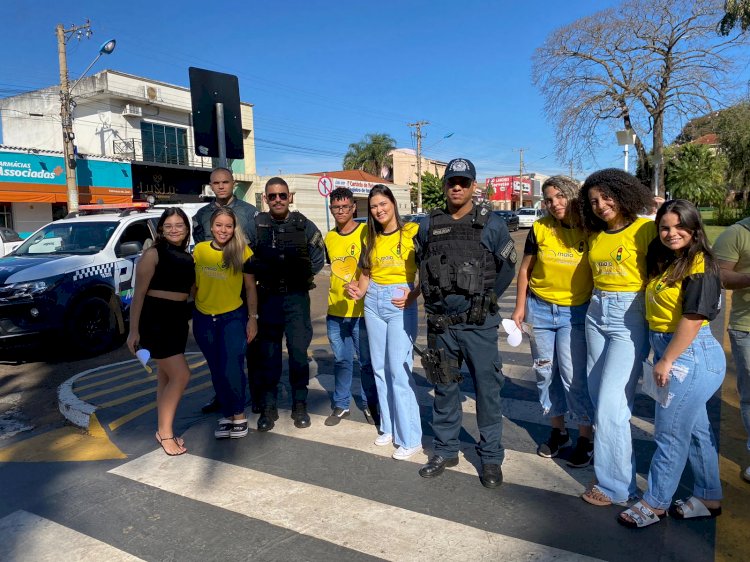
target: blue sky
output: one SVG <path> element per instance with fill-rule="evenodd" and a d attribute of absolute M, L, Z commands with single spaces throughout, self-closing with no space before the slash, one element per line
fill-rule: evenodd
<path fill-rule="evenodd" d="M 426 156 L 442 160 L 462 155 L 475 161 L 480 178 L 518 172 L 519 148 L 524 148 L 525 169 L 549 174 L 567 172 L 568 167 L 556 159 L 552 126 L 543 115 L 543 98 L 531 83 L 531 55 L 551 30 L 617 2 L 610 0 L 543 0 L 528 2 L 509 1 L 385 0 L 374 2 L 320 0 L 290 1 L 163 2 L 136 0 L 117 2 L 80 0 L 68 3 L 44 0 L 11 2 L 3 7 L 3 32 L 0 36 L 0 97 L 55 84 L 59 76 L 54 29 L 57 23 L 78 24 L 90 18 L 95 34 L 90 40 L 70 41 L 68 52 L 71 79 L 78 77 L 95 56 L 100 43 L 113 36 L 118 42 L 115 53 L 99 62 L 93 71 L 109 68 L 188 87 L 188 66 L 195 66 L 239 75 L 241 100 L 254 103 L 257 166 L 259 174 L 300 173 L 341 169 L 341 161 L 348 146 L 370 132 L 388 132 L 402 149 L 416 146 L 407 123 L 425 119 L 423 147 Z M 578 178 L 597 168 L 622 165 L 622 154 L 612 134 L 612 146 L 575 173 Z"/>

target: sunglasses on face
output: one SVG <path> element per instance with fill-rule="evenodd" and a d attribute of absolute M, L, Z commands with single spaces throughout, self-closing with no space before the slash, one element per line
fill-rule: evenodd
<path fill-rule="evenodd" d="M 448 187 L 460 186 L 461 188 L 466 189 L 470 188 L 473 182 L 468 178 L 458 177 L 448 179 Z"/>
<path fill-rule="evenodd" d="M 268 193 L 267 192 L 266 197 L 268 201 L 275 201 L 277 198 L 282 201 L 286 201 L 288 199 L 289 195 L 288 193 L 284 192 L 280 192 L 278 193 Z"/>

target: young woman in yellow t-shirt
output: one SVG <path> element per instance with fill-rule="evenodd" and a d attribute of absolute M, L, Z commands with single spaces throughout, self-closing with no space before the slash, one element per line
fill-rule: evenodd
<path fill-rule="evenodd" d="M 652 206 L 653 198 L 648 188 L 635 177 L 619 169 L 606 169 L 594 173 L 587 178 L 580 191 L 584 227 L 590 232 L 588 256 L 593 275 L 594 287 L 586 318 L 588 388 L 595 410 L 595 434 L 594 438 L 596 482 L 581 497 L 591 505 L 606 506 L 615 503 L 622 504 L 637 494 L 635 462 L 632 445 L 630 422 L 636 385 L 642 371 L 642 363 L 649 351 L 648 331 L 645 319 L 644 290 L 646 283 L 646 256 L 649 244 L 657 235 L 653 220 L 638 217 L 639 213 Z"/>
<path fill-rule="evenodd" d="M 706 403 L 721 386 L 725 373 L 725 355 L 721 346 L 712 334 L 708 322 L 718 315 L 721 290 L 719 269 L 708 243 L 698 211 L 692 203 L 684 200 L 673 200 L 665 203 L 655 215 L 660 237 L 649 248 L 647 262 L 649 281 L 646 290 L 646 315 L 649 325 L 651 346 L 654 352 L 653 376 L 658 387 L 666 387 L 667 401 L 655 405 L 654 439 L 656 446 L 648 476 L 648 488 L 640 501 L 619 515 L 618 522 L 628 527 L 639 528 L 656 523 L 668 513 L 675 519 L 711 518 L 721 514 L 720 501 L 722 497 L 717 448 L 707 413 Z M 689 459 L 693 476 L 693 496 L 672 505 L 672 497 L 677 490 L 684 467 Z"/>
<path fill-rule="evenodd" d="M 214 212 L 210 220 L 213 240 L 199 243 L 194 250 L 196 277 L 195 308 L 193 319 L 193 333 L 210 369 L 213 385 L 221 407 L 223 416 L 215 433 L 216 439 L 245 437 L 248 433 L 247 420 L 244 413 L 246 399 L 247 379 L 244 366 L 246 346 L 257 335 L 257 294 L 254 276 L 243 272 L 243 266 L 252 254 L 234 213 L 229 207 L 221 207 Z M 242 300 L 243 284 L 246 296 L 246 306 Z"/>
<path fill-rule="evenodd" d="M 579 435 L 576 446 L 567 462 L 569 467 L 588 467 L 593 457 L 593 406 L 588 392 L 586 366 L 585 319 L 593 284 L 591 270 L 588 261 L 588 246 L 586 234 L 580 226 L 577 183 L 565 176 L 554 176 L 547 179 L 542 186 L 543 197 L 549 214 L 533 224 L 526 241 L 523 259 L 518 272 L 516 306 L 511 317 L 519 328 L 524 320 L 532 326 L 531 348 L 540 401 L 545 415 L 549 417 L 552 428 L 548 441 L 539 445 L 537 452 L 541 457 L 555 458 L 561 450 L 573 444 L 565 427 L 565 413 L 569 412 L 578 423 Z"/>
<path fill-rule="evenodd" d="M 381 419 L 380 434 L 374 444 L 384 446 L 393 443 L 399 447 L 393 454 L 394 459 L 403 460 L 420 451 L 422 434 L 420 412 L 416 398 L 412 370 L 413 359 L 412 346 L 417 334 L 417 298 L 420 292 L 419 287 L 415 286 L 416 266 L 414 240 L 418 230 L 417 223 L 404 224 L 398 212 L 396 201 L 391 190 L 385 185 L 380 184 L 373 187 L 368 197 L 369 207 L 367 245 L 362 251 L 361 266 L 362 272 L 358 282 L 349 284 L 349 295 L 357 299 L 365 297 L 364 312 L 369 341 L 371 360 L 376 382 Z"/>

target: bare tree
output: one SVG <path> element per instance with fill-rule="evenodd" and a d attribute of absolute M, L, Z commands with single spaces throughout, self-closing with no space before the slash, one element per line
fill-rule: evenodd
<path fill-rule="evenodd" d="M 719 105 L 730 86 L 728 78 L 732 73 L 734 48 L 747 39 L 741 32 L 726 38 L 717 38 L 716 24 L 723 9 L 723 0 L 625 0 L 621 5 L 598 12 L 554 31 L 534 54 L 534 81 L 544 96 L 546 113 L 555 124 L 558 155 L 562 161 L 579 160 L 592 155 L 600 148 L 613 142 L 613 130 L 632 129 L 637 135 L 635 146 L 640 166 L 656 168 L 654 178 L 663 194 L 663 151 L 665 126 L 677 126 L 681 117 L 704 113 Z M 644 141 L 650 136 L 653 158 L 649 159 Z"/>

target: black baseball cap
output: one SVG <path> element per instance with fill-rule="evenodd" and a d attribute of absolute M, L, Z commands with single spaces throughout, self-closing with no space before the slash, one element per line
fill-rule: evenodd
<path fill-rule="evenodd" d="M 450 161 L 447 166 L 444 177 L 444 181 L 454 177 L 463 177 L 471 179 L 472 181 L 476 181 L 476 172 L 475 167 L 470 160 L 462 158 L 458 158 Z"/>

